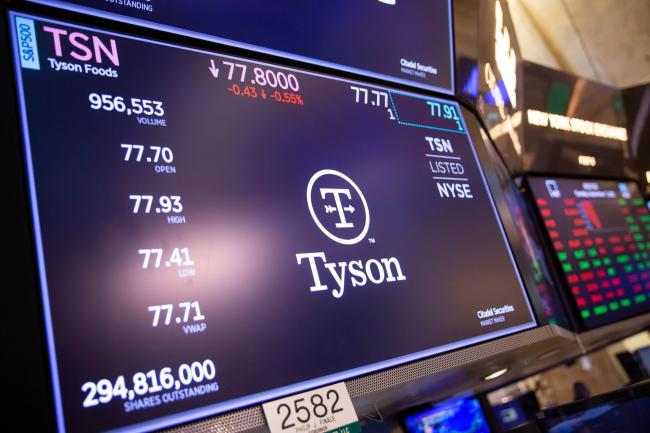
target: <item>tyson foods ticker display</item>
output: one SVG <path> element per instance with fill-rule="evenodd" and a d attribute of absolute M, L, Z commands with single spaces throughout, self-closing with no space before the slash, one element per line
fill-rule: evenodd
<path fill-rule="evenodd" d="M 136 431 L 162 427 L 223 412 L 404 363 L 535 326 L 535 321 L 458 105 L 453 102 L 221 54 L 197 50 L 18 13 L 10 14 L 31 207 L 59 429 L 73 432 L 121 429 Z"/>

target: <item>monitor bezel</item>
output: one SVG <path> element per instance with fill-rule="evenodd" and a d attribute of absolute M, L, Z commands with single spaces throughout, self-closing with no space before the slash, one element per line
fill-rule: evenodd
<path fill-rule="evenodd" d="M 17 371 L 38 370 L 41 376 L 37 385 L 38 393 L 46 402 L 40 405 L 48 416 L 36 417 L 31 421 L 39 422 L 43 431 L 55 430 L 56 426 L 53 392 L 47 341 L 43 317 L 43 299 L 41 295 L 41 286 L 38 280 L 38 267 L 27 176 L 25 164 L 24 139 L 22 135 L 15 69 L 12 56 L 3 56 L 0 65 L 10 79 L 0 86 L 10 104 L 3 104 L 2 128 L 6 131 L 7 145 L 17 154 L 10 162 L 10 177 L 20 180 L 20 188 L 11 192 L 19 205 L 18 212 L 11 213 L 16 222 L 19 245 L 29 245 L 27 256 L 21 256 L 17 267 L 25 274 L 19 284 L 24 288 L 19 294 L 22 303 L 26 303 L 31 311 L 32 323 L 38 324 L 30 335 L 21 341 L 39 341 L 39 355 L 16 358 Z M 1 37 L 9 53 L 13 52 L 9 21 L 9 12 L 28 14 L 117 33 L 195 49 L 214 51 L 221 54 L 244 57 L 253 61 L 269 63 L 333 77 L 365 82 L 371 85 L 406 91 L 411 94 L 441 99 L 453 103 L 464 112 L 466 133 L 475 152 L 482 172 L 487 171 L 486 160 L 481 154 L 481 143 L 476 143 L 470 124 L 477 123 L 476 128 L 482 128 L 475 112 L 466 108 L 454 96 L 410 88 L 397 84 L 313 65 L 305 64 L 293 60 L 274 57 L 264 53 L 251 52 L 237 48 L 150 29 L 143 29 L 129 24 L 119 23 L 35 4 L 21 3 L 0 7 L 2 18 L 0 25 L 7 26 Z M 531 319 L 536 325 L 497 337 L 434 354 L 432 357 L 521 333 L 540 325 L 540 321 L 526 283 L 525 274 L 514 259 L 514 271 L 523 282 L 523 296 L 531 308 Z M 491 200 L 496 201 L 495 191 L 499 188 L 485 176 Z M 495 216 L 505 232 L 507 223 L 495 205 Z M 510 236 L 506 233 L 505 238 L 507 248 L 514 258 L 515 254 Z M 25 312 L 15 309 L 11 313 L 25 320 Z M 427 358 L 421 358 L 389 369 L 401 367 Z M 241 410 L 251 406 L 245 405 L 232 410 Z M 193 422 L 203 418 L 199 417 L 182 423 Z M 227 411 L 207 416 L 223 415 Z M 373 374 L 384 370 L 377 370 L 367 374 Z M 467 120 L 470 114 L 475 120 Z"/>

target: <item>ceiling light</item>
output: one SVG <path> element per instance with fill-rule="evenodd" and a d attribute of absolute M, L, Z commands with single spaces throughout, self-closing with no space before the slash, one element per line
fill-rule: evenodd
<path fill-rule="evenodd" d="M 503 375 L 508 372 L 508 368 L 505 368 L 498 370 L 484 377 L 483 380 L 487 381 L 490 380 L 497 378 Z"/>

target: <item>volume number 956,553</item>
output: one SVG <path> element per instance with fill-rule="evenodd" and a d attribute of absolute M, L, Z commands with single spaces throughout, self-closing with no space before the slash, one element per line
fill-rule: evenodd
<path fill-rule="evenodd" d="M 126 100 L 121 96 L 116 96 L 108 94 L 90 93 L 88 97 L 90 104 L 90 108 L 94 110 L 113 111 L 130 115 L 160 116 L 164 116 L 165 112 L 163 108 L 163 102 L 159 101 L 137 98 L 131 98 Z"/>

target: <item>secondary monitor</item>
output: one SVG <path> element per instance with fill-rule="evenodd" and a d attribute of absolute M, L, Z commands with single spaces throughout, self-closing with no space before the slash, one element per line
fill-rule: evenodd
<path fill-rule="evenodd" d="M 650 404 L 650 385 L 648 381 L 634 386 L 623 388 L 619 390 L 545 410 L 537 413 L 538 425 L 543 433 L 610 433 L 614 432 L 643 433 L 647 431 L 650 420 L 650 412 L 648 408 Z"/>
<path fill-rule="evenodd" d="M 650 215 L 636 183 L 610 180 L 592 180 L 561 178 L 529 177 L 528 181 L 563 275 L 568 292 L 579 318 L 586 328 L 592 328 L 639 314 L 650 310 Z"/>
<path fill-rule="evenodd" d="M 420 410 L 412 412 L 403 417 L 403 423 L 406 428 L 406 433 L 439 433 L 460 432 L 483 433 L 490 433 L 490 429 L 478 399 L 472 396 L 464 396 L 450 399 Z"/>
<path fill-rule="evenodd" d="M 328 76 L 14 12 L 10 17 L 29 192 L 56 407 L 60 431 L 145 430 L 193 420 L 383 369 L 534 327 L 536 323 L 459 106 L 454 102 Z"/>
<path fill-rule="evenodd" d="M 264 0 L 245 0 L 193 1 L 190 8 L 187 2 L 178 0 L 30 0 L 34 2 L 193 37 L 321 65 L 394 82 L 450 94 L 454 92 L 454 63 L 451 0 L 410 1 L 396 0 L 368 0 L 364 1 L 330 0 L 326 3 L 300 0 L 276 0 L 271 3 Z"/>

